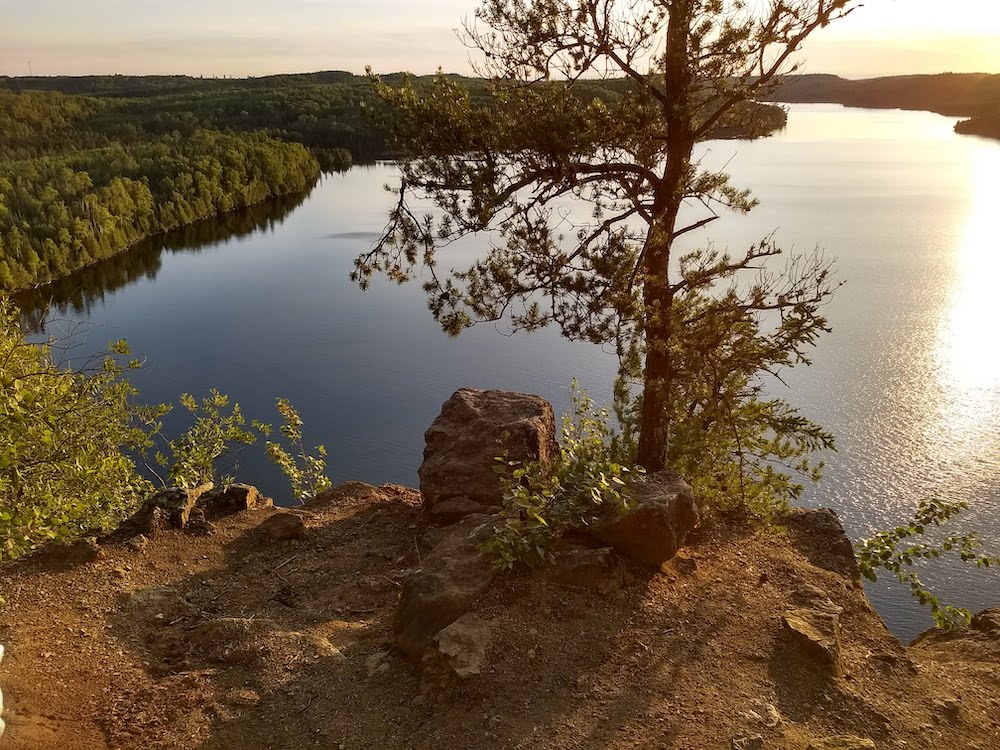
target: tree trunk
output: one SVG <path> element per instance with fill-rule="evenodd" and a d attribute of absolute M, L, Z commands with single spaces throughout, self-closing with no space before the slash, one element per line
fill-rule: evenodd
<path fill-rule="evenodd" d="M 683 200 L 693 146 L 691 100 L 692 78 L 689 57 L 689 39 L 693 13 L 691 0 L 674 0 L 670 7 L 664 63 L 664 76 L 666 100 L 663 107 L 666 143 L 666 163 L 663 176 L 657 188 L 653 211 L 656 218 L 647 235 L 643 259 L 643 282 L 645 359 L 643 377 L 643 397 L 637 460 L 649 473 L 665 470 L 667 464 L 675 373 L 670 350 L 674 338 L 673 299 L 669 275 L 671 254 L 678 215 Z"/>

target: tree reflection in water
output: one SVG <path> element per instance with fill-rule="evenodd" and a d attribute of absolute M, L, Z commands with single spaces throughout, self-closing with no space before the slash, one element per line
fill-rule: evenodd
<path fill-rule="evenodd" d="M 304 192 L 271 199 L 250 207 L 205 220 L 146 240 L 117 255 L 39 288 L 16 294 L 13 298 L 21 311 L 21 320 L 24 330 L 37 334 L 46 334 L 45 322 L 55 314 L 63 315 L 68 312 L 89 314 L 92 306 L 103 302 L 108 295 L 142 278 L 154 280 L 160 270 L 163 253 L 196 253 L 222 242 L 262 232 L 274 231 L 310 195 L 311 189 Z"/>

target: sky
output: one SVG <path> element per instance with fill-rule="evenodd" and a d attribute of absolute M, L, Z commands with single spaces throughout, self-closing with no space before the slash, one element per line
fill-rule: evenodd
<path fill-rule="evenodd" d="M 471 73 L 469 54 L 454 31 L 474 11 L 478 0 L 0 0 L 0 75 L 171 74 L 247 76 L 337 69 L 361 73 L 368 64 L 378 72 L 409 71 L 426 74 L 440 67 L 450 72 Z M 804 72 L 833 73 L 852 78 L 908 73 L 965 72 L 1000 72 L 1000 1 L 984 0 L 869 0 L 854 15 L 815 34 L 803 51 Z"/>

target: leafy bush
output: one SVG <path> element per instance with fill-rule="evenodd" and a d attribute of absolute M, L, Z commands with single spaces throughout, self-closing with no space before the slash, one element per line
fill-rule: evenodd
<path fill-rule="evenodd" d="M 531 564 L 546 558 L 552 537 L 563 529 L 592 523 L 609 505 L 623 512 L 628 506 L 632 484 L 643 472 L 642 468 L 630 464 L 620 434 L 609 425 L 610 415 L 606 409 L 596 410 L 592 400 L 573 381 L 572 410 L 563 419 L 561 447 L 558 456 L 550 463 L 510 461 L 506 452 L 498 458 L 497 470 L 502 476 L 504 508 L 494 537 L 483 545 L 483 550 L 493 556 L 501 569 L 510 569 L 519 562 Z"/>
<path fill-rule="evenodd" d="M 256 435 L 245 428 L 246 420 L 239 405 L 235 403 L 229 408 L 229 397 L 213 388 L 200 404 L 190 394 L 182 394 L 180 404 L 195 417 L 194 423 L 176 439 L 167 441 L 170 457 L 160 451 L 155 456 L 157 463 L 169 469 L 168 475 L 171 483 L 181 487 L 190 488 L 215 480 L 217 463 L 237 445 L 253 445 L 256 441 Z M 268 426 L 254 421 L 253 427 L 265 433 L 269 430 Z M 232 476 L 225 476 L 222 481 L 232 481 Z"/>
<path fill-rule="evenodd" d="M 152 487 L 139 473 L 127 451 L 139 451 L 149 446 L 148 426 L 164 411 L 163 407 L 141 407 L 135 403 L 136 390 L 123 378 L 126 370 L 140 366 L 137 361 L 125 361 L 130 352 L 124 341 L 112 344 L 107 355 L 85 363 L 75 371 L 61 367 L 56 358 L 60 345 L 54 339 L 38 346 L 25 339 L 14 306 L 0 300 L 0 559 L 17 557 L 47 540 L 69 540 L 92 528 L 111 526 L 133 510 Z"/>
<path fill-rule="evenodd" d="M 303 421 L 288 400 L 278 398 L 277 407 L 284 421 L 279 431 L 291 443 L 294 455 L 277 443 L 268 441 L 266 445 L 267 454 L 281 469 L 290 482 L 296 499 L 303 503 L 332 486 L 332 481 L 325 475 L 327 451 L 323 445 L 317 445 L 314 449 L 318 455 L 313 457 L 307 453 L 303 444 L 302 431 Z"/>
<path fill-rule="evenodd" d="M 944 604 L 927 588 L 914 569 L 919 562 L 940 558 L 949 554 L 957 555 L 962 562 L 973 563 L 980 568 L 988 568 L 993 565 L 1000 565 L 1000 558 L 981 554 L 981 541 L 976 533 L 967 533 L 946 536 L 939 541 L 912 541 L 917 537 L 924 538 L 930 530 L 940 526 L 969 507 L 965 502 L 948 503 L 940 500 L 924 500 L 919 503 L 917 510 L 907 525 L 876 533 L 870 538 L 859 541 L 854 547 L 861 573 L 870 581 L 877 581 L 879 568 L 892 573 L 900 583 L 909 586 L 912 596 L 930 609 L 938 628 L 949 629 L 960 623 L 971 622 L 971 613 L 966 609 Z"/>

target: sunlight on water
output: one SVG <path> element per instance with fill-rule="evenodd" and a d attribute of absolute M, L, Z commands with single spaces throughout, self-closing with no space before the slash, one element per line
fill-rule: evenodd
<path fill-rule="evenodd" d="M 838 438 L 821 484 L 807 488 L 802 503 L 835 508 L 854 539 L 905 520 L 923 497 L 971 502 L 955 529 L 978 531 L 989 549 L 1000 550 L 1000 237 L 998 228 L 1000 143 L 955 135 L 955 119 L 919 112 L 851 110 L 835 105 L 793 105 L 787 130 L 762 142 L 708 142 L 702 149 L 706 165 L 731 171 L 735 185 L 752 187 L 761 204 L 748 216 L 727 215 L 689 240 L 688 250 L 708 243 L 737 252 L 771 233 L 789 251 L 824 247 L 845 283 L 825 311 L 834 330 L 812 352 L 814 366 L 786 371 L 774 391 Z M 504 388 L 541 394 L 561 413 L 569 406 L 568 383 L 576 377 L 598 402 L 608 402 L 616 361 L 606 349 L 565 340 L 553 329 L 531 336 L 501 336 L 490 326 L 477 327 L 457 340 L 445 337 L 429 315 L 421 287 L 378 284 L 365 294 L 347 279 L 353 258 L 384 226 L 392 198 L 380 188 L 397 177 L 395 166 L 383 164 L 325 178 L 304 202 L 222 223 L 140 251 L 128 253 L 46 290 L 62 316 L 99 323 L 93 345 L 122 337 L 150 360 L 135 380 L 149 402 L 174 401 L 180 392 L 204 393 L 212 386 L 230 394 L 252 416 L 271 417 L 275 395 L 290 397 L 306 419 L 309 440 L 328 445 L 333 479 L 415 484 L 426 430 L 444 400 L 458 387 Z M 949 602 L 979 610 L 1000 603 L 1000 576 L 941 561 L 924 575 Z M 901 638 L 914 637 L 930 620 L 901 587 L 885 584 L 868 589 L 877 607 Z M 287 486 L 279 471 L 252 451 L 244 457 L 254 483 L 278 498 Z M 487 237 L 450 247 L 441 264 L 460 266 L 476 258 Z"/>
<path fill-rule="evenodd" d="M 997 233 L 996 212 L 1000 199 L 995 177 L 1000 171 L 1000 149 L 985 153 L 971 165 L 970 179 L 972 202 L 955 260 L 955 270 L 947 306 L 940 320 L 935 355 L 941 392 L 937 406 L 939 429 L 949 437 L 942 442 L 952 451 L 959 451 L 962 457 L 995 462 L 1000 458 L 1000 439 L 997 428 L 1000 423 L 1000 305 L 997 286 L 1000 281 L 1000 244 Z"/>

